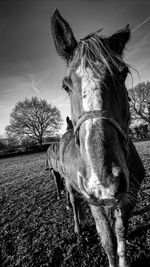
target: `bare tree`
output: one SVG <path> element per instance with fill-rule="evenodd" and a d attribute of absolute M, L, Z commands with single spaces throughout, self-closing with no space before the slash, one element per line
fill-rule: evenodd
<path fill-rule="evenodd" d="M 8 135 L 17 136 L 21 138 L 29 137 L 37 142 L 41 145 L 42 145 L 43 137 L 46 132 L 47 131 L 50 135 L 54 134 L 60 129 L 62 122 L 60 111 L 54 106 L 53 106 L 43 99 L 38 99 L 37 97 L 33 97 L 30 99 L 25 99 L 23 102 L 19 101 L 14 108 L 11 114 L 10 115 L 10 124 L 5 128 L 6 132 Z"/>
<path fill-rule="evenodd" d="M 148 80 L 146 84 L 145 82 L 140 83 L 132 89 L 129 90 L 129 94 L 131 101 L 130 100 L 131 116 L 132 120 L 141 120 L 147 123 L 148 123 L 149 129 L 150 131 L 150 83 Z"/>

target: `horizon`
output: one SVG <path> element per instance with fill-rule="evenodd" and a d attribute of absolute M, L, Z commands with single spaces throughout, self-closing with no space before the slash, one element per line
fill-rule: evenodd
<path fill-rule="evenodd" d="M 9 116 L 13 108 L 17 102 L 33 96 L 46 99 L 50 103 L 54 105 L 60 110 L 64 123 L 61 133 L 66 129 L 65 120 L 66 116 L 70 116 L 70 105 L 68 96 L 61 88 L 61 81 L 65 73 L 66 68 L 65 63 L 57 54 L 55 49 L 50 26 L 50 18 L 54 9 L 58 9 L 62 16 L 70 25 L 77 40 L 96 30 L 103 28 L 104 35 L 110 35 L 130 23 L 131 31 L 131 39 L 127 45 L 124 59 L 126 63 L 137 70 L 140 76 L 140 79 L 136 72 L 131 69 L 133 77 L 133 87 L 140 82 L 145 82 L 149 80 L 150 60 L 150 34 L 149 30 L 150 26 L 150 2 L 146 0 L 123 1 L 115 0 L 114 1 L 106 0 L 101 2 L 94 0 L 92 2 L 88 0 L 79 1 L 71 0 L 57 0 L 53 1 L 43 0 L 31 1 L 25 0 L 15 1 L 7 0 L 0 3 L 1 16 L 0 17 L 0 35 L 1 39 L 0 46 L 0 104 L 1 108 L 0 117 L 0 135 L 4 135 L 4 129 L 9 123 Z M 129 88 L 132 86 L 132 79 L 128 78 L 126 83 Z"/>

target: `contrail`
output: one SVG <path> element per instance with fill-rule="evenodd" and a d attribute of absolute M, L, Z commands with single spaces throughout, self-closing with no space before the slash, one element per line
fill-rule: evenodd
<path fill-rule="evenodd" d="M 41 98 L 41 94 L 38 88 L 37 87 L 40 81 L 40 80 L 37 82 L 35 81 L 34 76 L 33 74 L 27 74 L 27 76 L 31 79 L 31 83 L 30 86 L 32 90 L 34 90 Z"/>
<path fill-rule="evenodd" d="M 44 80 L 46 80 L 44 79 L 48 77 L 47 76 L 52 72 L 50 71 L 48 72 L 44 75 L 40 78 L 42 79 L 39 79 L 36 83 L 36 85 L 38 85 Z"/>
<path fill-rule="evenodd" d="M 31 87 L 37 94 L 41 95 L 41 94 L 38 88 L 37 89 L 38 83 L 36 83 L 36 82 L 33 78 L 31 82 Z"/>
<path fill-rule="evenodd" d="M 150 15 L 149 17 L 137 26 L 131 31 L 133 33 L 134 32 L 146 23 L 150 20 Z"/>
<path fill-rule="evenodd" d="M 36 87 L 39 86 L 40 83 L 49 75 L 51 71 L 50 71 L 48 72 L 44 75 L 37 81 L 35 79 L 33 74 L 27 74 L 28 78 L 29 76 L 31 80 L 31 88 L 38 94 L 39 94 L 40 97 L 41 95 L 41 94 L 38 88 Z"/>

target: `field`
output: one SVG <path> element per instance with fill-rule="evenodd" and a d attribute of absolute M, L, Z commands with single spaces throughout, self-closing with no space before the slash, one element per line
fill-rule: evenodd
<path fill-rule="evenodd" d="M 86 216 L 86 225 L 79 240 L 73 232 L 73 220 L 72 211 L 67 210 L 65 204 L 65 194 L 58 202 L 55 187 L 52 177 L 49 177 L 49 172 L 46 172 L 44 167 L 45 159 L 45 153 L 37 153 L 33 154 L 8 158 L 0 160 L 0 266 L 4 267 L 8 266 L 12 267 L 16 266 L 23 267 L 86 267 L 103 267 L 108 266 L 107 260 L 96 233 L 94 222 L 87 207 Z M 130 221 L 128 243 L 128 255 L 133 267 L 141 266 L 143 267 L 150 266 L 150 196 L 150 141 L 135 143 L 144 163 L 146 170 L 146 177 L 142 185 L 139 193 L 138 202 Z"/>

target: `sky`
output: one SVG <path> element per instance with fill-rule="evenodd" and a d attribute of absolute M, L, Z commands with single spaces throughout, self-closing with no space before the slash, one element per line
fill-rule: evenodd
<path fill-rule="evenodd" d="M 70 106 L 68 97 L 65 92 L 61 89 L 61 82 L 64 76 L 66 69 L 65 62 L 57 54 L 53 42 L 50 24 L 50 19 L 53 11 L 57 8 L 61 14 L 69 23 L 77 40 L 84 37 L 89 33 L 97 30 L 103 28 L 103 34 L 109 35 L 129 24 L 132 31 L 131 39 L 127 45 L 125 55 L 125 61 L 139 72 L 139 77 L 136 71 L 132 70 L 133 78 L 133 86 L 140 82 L 150 80 L 150 0 L 53 0 L 0 0 L 0 135 L 4 135 L 5 131 L 5 127 L 9 124 L 10 113 L 17 102 L 33 96 L 46 99 L 50 103 L 56 106 L 60 110 L 63 119 L 70 114 Z M 127 82 L 127 88 L 132 87 L 132 79 L 128 77 Z M 66 126 L 64 122 L 61 132 L 65 130 Z"/>

